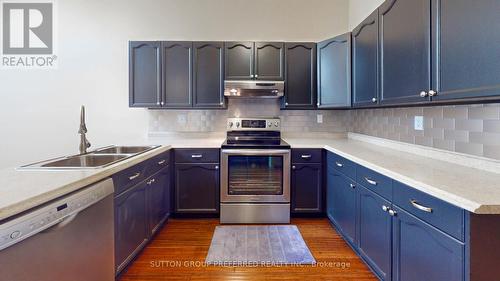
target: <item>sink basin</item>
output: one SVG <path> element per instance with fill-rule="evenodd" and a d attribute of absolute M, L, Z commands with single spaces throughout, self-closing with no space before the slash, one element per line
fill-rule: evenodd
<path fill-rule="evenodd" d="M 142 153 L 151 149 L 155 148 L 157 146 L 115 146 L 113 147 L 99 149 L 93 152 L 93 154 L 137 154 Z"/>
<path fill-rule="evenodd" d="M 39 167 L 52 168 L 97 168 L 106 166 L 114 163 L 124 159 L 130 157 L 130 155 L 125 155 L 121 154 L 111 155 L 87 154 L 85 155 L 79 155 L 57 160 L 43 164 Z"/>
<path fill-rule="evenodd" d="M 73 170 L 96 169 L 106 167 L 126 159 L 137 155 L 158 147 L 160 146 L 109 146 L 111 147 L 106 147 L 84 154 L 57 158 L 19 167 L 18 170 L 35 170 L 39 169 L 46 170 Z"/>

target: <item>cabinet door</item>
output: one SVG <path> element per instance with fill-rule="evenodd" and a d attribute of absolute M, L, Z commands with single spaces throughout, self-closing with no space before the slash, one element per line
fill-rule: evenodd
<path fill-rule="evenodd" d="M 163 80 L 163 106 L 168 108 L 191 107 L 192 103 L 192 42 L 174 42 L 162 42 L 162 54 L 163 70 L 162 74 Z"/>
<path fill-rule="evenodd" d="M 325 41 L 318 43 L 318 77 L 317 81 L 318 85 L 318 108 L 341 108 L 350 107 L 351 103 L 351 34 L 348 33 Z"/>
<path fill-rule="evenodd" d="M 452 280 L 464 280 L 464 245 L 457 240 L 420 220 L 399 208 L 395 207 L 396 215 L 394 218 L 393 235 L 393 252 L 394 280 L 402 281 L 411 280 L 424 280 L 429 281 Z"/>
<path fill-rule="evenodd" d="M 193 48 L 194 52 L 193 59 L 193 106 L 199 108 L 224 108 L 224 62 L 223 64 L 224 57 L 223 52 L 224 50 L 222 42 L 195 42 Z"/>
<path fill-rule="evenodd" d="M 127 266 L 127 265 L 142 248 L 146 243 L 149 236 L 148 229 L 148 221 L 146 211 L 146 183 L 144 182 L 133 187 L 115 198 L 115 261 L 117 273 Z"/>
<path fill-rule="evenodd" d="M 485 98 L 494 98 L 500 96 L 500 84 L 499 80 L 500 66 L 500 38 L 499 25 L 500 4 L 499 0 L 483 0 L 479 1 L 457 0 L 434 0 L 433 5 L 433 16 L 434 70 L 434 88 L 438 94 L 432 100 L 449 100 L 466 98 L 470 99 Z"/>
<path fill-rule="evenodd" d="M 379 7 L 380 40 L 381 104 L 403 104 L 423 102 L 428 102 L 429 98 L 420 96 L 421 91 L 428 92 L 431 85 L 430 72 L 431 67 L 430 60 L 431 36 L 430 31 L 431 18 L 430 0 L 387 0 Z"/>
<path fill-rule="evenodd" d="M 176 174 L 175 175 L 176 213 L 218 213 L 219 209 L 219 164 L 176 164 L 175 167 Z"/>
<path fill-rule="evenodd" d="M 353 106 L 358 107 L 377 105 L 378 101 L 378 37 L 379 33 L 378 16 L 378 9 L 377 9 L 357 27 L 352 31 L 352 52 Z"/>
<path fill-rule="evenodd" d="M 292 200 L 291 205 L 293 213 L 322 213 L 322 164 L 292 164 L 292 177 L 291 184 Z"/>
<path fill-rule="evenodd" d="M 392 222 L 392 217 L 382 208 L 390 208 L 391 203 L 369 190 L 361 186 L 358 186 L 359 205 L 358 212 L 358 249 L 361 254 L 381 279 L 386 280 L 391 280 L 391 259 L 392 253 L 391 244 Z"/>
<path fill-rule="evenodd" d="M 284 108 L 289 109 L 312 109 L 316 108 L 316 43 L 285 43 L 285 78 L 286 82 L 285 87 Z"/>
<path fill-rule="evenodd" d="M 254 77 L 259 80 L 284 80 L 284 54 L 285 52 L 284 47 L 284 43 L 278 42 L 256 42 L 255 45 L 255 62 L 254 60 L 255 70 Z"/>
<path fill-rule="evenodd" d="M 161 99 L 161 65 L 160 42 L 152 41 L 138 41 L 129 43 L 129 107 L 160 107 Z"/>
<path fill-rule="evenodd" d="M 338 173 L 332 171 L 328 171 L 327 188 L 328 205 L 327 207 L 329 211 L 328 215 L 342 232 L 350 244 L 355 245 L 356 237 L 356 187 L 354 182 L 346 177 Z"/>
<path fill-rule="evenodd" d="M 254 78 L 254 42 L 225 42 L 224 52 L 225 60 L 225 80 L 249 80 Z"/>
<path fill-rule="evenodd" d="M 169 198 L 168 194 L 170 191 L 169 167 L 167 166 L 160 171 L 151 178 L 146 181 L 148 190 L 148 205 L 150 221 L 150 234 L 153 235 L 156 233 L 168 214 L 168 202 Z"/>

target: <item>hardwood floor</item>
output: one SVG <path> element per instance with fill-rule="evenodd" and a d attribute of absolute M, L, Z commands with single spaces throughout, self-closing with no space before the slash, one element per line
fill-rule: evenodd
<path fill-rule="evenodd" d="M 378 280 L 368 268 L 324 218 L 298 218 L 292 220 L 292 224 L 297 225 L 306 243 L 319 265 L 295 267 L 288 266 L 278 267 L 236 267 L 204 266 L 203 262 L 207 254 L 215 227 L 219 224 L 218 219 L 171 219 L 155 238 L 144 250 L 137 259 L 121 277 L 120 281 L 143 280 L 295 280 Z"/>

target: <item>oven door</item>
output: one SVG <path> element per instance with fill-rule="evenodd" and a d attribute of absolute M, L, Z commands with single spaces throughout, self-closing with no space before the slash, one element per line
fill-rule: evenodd
<path fill-rule="evenodd" d="M 286 203 L 290 202 L 290 150 L 280 149 L 224 149 L 221 153 L 221 203 L 234 203 L 238 202 L 242 203 L 261 202 Z"/>

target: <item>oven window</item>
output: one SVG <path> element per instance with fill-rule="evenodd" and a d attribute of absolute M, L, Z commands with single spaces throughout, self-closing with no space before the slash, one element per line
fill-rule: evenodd
<path fill-rule="evenodd" d="M 228 191 L 229 195 L 283 195 L 283 156 L 229 156 L 228 163 Z"/>

